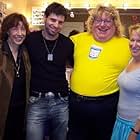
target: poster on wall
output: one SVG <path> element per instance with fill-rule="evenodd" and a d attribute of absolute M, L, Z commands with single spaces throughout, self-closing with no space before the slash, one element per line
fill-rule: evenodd
<path fill-rule="evenodd" d="M 42 7 L 32 7 L 32 25 L 44 25 L 44 18 L 43 20 L 44 12 L 44 8 Z"/>

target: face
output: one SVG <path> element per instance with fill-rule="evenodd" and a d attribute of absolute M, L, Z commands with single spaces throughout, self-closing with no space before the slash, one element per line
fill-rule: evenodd
<path fill-rule="evenodd" d="M 132 33 L 130 37 L 130 45 L 129 43 L 131 54 L 132 52 L 132 56 L 135 58 L 139 58 L 140 60 L 140 33 L 139 35 L 136 31 L 132 31 Z"/>
<path fill-rule="evenodd" d="M 113 19 L 109 14 L 109 12 L 105 11 L 103 13 L 97 16 L 94 20 L 93 27 L 92 26 L 93 35 L 96 40 L 101 42 L 105 42 L 112 38 L 114 35 L 116 30 Z"/>
<path fill-rule="evenodd" d="M 26 36 L 26 30 L 22 22 L 20 21 L 18 25 L 18 26 L 10 28 L 8 33 L 9 37 L 8 35 L 8 40 L 10 40 L 10 42 L 14 45 L 18 46 L 22 44 Z"/>
<path fill-rule="evenodd" d="M 51 13 L 53 14 L 51 14 L 47 17 L 45 19 L 45 31 L 48 36 L 54 37 L 58 36 L 59 32 L 61 31 L 64 24 L 65 17 L 62 15 L 58 15 Z"/>

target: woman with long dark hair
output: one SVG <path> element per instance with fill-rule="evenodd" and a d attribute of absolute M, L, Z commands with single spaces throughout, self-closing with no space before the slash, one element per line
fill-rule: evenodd
<path fill-rule="evenodd" d="M 30 63 L 27 51 L 23 43 L 29 30 L 28 24 L 26 18 L 21 14 L 16 13 L 12 13 L 4 18 L 4 19 L 1 26 L 1 34 L 0 55 L 0 140 L 23 140 L 25 136 L 24 132 L 25 114 L 26 104 L 28 97 L 29 90 L 30 76 Z"/>

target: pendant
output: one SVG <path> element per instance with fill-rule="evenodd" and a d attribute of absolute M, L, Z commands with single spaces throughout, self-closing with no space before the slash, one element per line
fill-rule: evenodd
<path fill-rule="evenodd" d="M 48 54 L 48 61 L 53 61 L 53 54 Z"/>
<path fill-rule="evenodd" d="M 16 75 L 19 79 L 20 76 L 18 71 L 17 70 Z"/>

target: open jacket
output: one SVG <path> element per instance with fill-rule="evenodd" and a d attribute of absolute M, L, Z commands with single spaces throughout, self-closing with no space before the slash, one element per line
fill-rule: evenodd
<path fill-rule="evenodd" d="M 15 75 L 14 68 L 14 64 L 12 60 L 8 50 L 8 46 L 7 42 L 2 43 L 4 44 L 0 44 L 0 140 L 2 140 L 3 134 L 4 136 L 4 130 L 7 116 L 8 112 L 8 109 L 10 101 L 12 90 Z M 25 47 L 23 47 L 23 51 L 22 56 L 25 68 L 26 78 L 26 102 L 28 101 L 29 93 L 30 82 L 31 68 L 29 58 L 27 51 Z"/>

